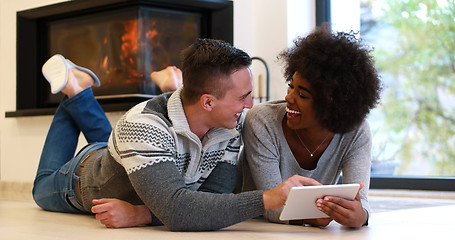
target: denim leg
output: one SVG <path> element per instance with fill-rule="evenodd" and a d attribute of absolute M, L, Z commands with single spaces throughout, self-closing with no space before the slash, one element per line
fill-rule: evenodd
<path fill-rule="evenodd" d="M 44 209 L 63 212 L 81 212 L 70 203 L 75 198 L 74 181 L 79 179 L 75 174 L 80 162 L 89 152 L 81 150 L 80 154 L 73 158 L 77 145 L 80 132 L 82 131 L 86 137 L 89 143 L 99 141 L 106 142 L 112 129 L 108 120 L 103 111 L 94 97 L 91 88 L 89 88 L 70 98 L 64 97 L 55 114 L 48 133 L 43 149 L 34 184 L 33 192 L 33 196 L 37 204 Z M 95 149 L 91 148 L 83 148 L 86 149 Z"/>
<path fill-rule="evenodd" d="M 66 101 L 62 102 L 63 107 L 84 135 L 88 143 L 101 142 L 107 142 L 109 137 L 112 130 L 110 123 L 101 107 L 94 97 L 93 93 L 91 88 L 88 88 L 76 95 Z"/>
<path fill-rule="evenodd" d="M 36 178 L 37 181 L 42 175 L 48 175 L 59 169 L 73 157 L 77 146 L 80 131 L 75 123 L 71 118 L 71 116 L 63 109 L 62 102 L 56 110 L 56 111 L 47 135 L 41 155 Z M 66 101 L 66 96 L 62 101 Z"/>

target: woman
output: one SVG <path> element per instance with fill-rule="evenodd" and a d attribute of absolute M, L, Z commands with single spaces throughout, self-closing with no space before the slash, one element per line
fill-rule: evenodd
<path fill-rule="evenodd" d="M 323 184 L 336 184 L 342 174 L 343 183 L 362 183 L 363 187 L 353 201 L 331 196 L 316 200 L 316 206 L 330 217 L 326 219 L 313 219 L 302 221 L 290 221 L 291 224 L 301 224 L 306 223 L 325 227 L 333 220 L 350 227 L 359 227 L 367 223 L 370 214 L 367 193 L 369 187 L 371 139 L 369 126 L 365 119 L 370 110 L 375 107 L 380 98 L 381 84 L 369 52 L 353 35 L 346 33 L 332 34 L 328 27 L 320 27 L 306 37 L 297 40 L 294 47 L 280 54 L 279 58 L 285 62 L 285 77 L 290 82 L 285 101 L 275 101 L 255 106 L 247 114 L 243 133 L 245 144 L 246 165 L 244 187 L 251 188 L 253 182 L 257 189 L 266 190 L 273 188 L 292 175 L 296 174 L 312 178 Z M 269 221 L 278 222 L 281 209 L 265 211 L 265 216 Z"/>

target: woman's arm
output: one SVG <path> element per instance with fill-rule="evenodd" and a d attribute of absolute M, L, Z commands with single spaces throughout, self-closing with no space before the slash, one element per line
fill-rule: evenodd
<path fill-rule="evenodd" d="M 367 122 L 364 122 L 354 135 L 352 142 L 348 147 L 349 147 L 348 151 L 342 165 L 343 183 L 361 183 L 362 187 L 354 200 L 352 201 L 340 198 L 329 196 L 318 200 L 317 203 L 320 210 L 324 212 L 340 224 L 351 227 L 359 227 L 367 223 L 368 217 L 370 214 L 370 209 L 368 201 L 368 192 L 370 179 L 371 159 L 371 136 L 369 127 Z"/>
<path fill-rule="evenodd" d="M 279 160 L 280 154 L 277 145 L 274 141 L 276 138 L 275 134 L 277 134 L 275 129 L 269 127 L 270 121 L 264 118 L 260 110 L 253 108 L 247 113 L 242 134 L 244 139 L 244 143 L 245 163 L 249 171 L 245 174 L 251 174 L 256 189 L 267 190 L 271 189 L 283 182 L 280 170 L 280 165 Z M 274 222 L 283 223 L 279 218 L 282 209 L 275 209 L 271 210 L 267 210 L 263 213 L 267 220 Z"/>

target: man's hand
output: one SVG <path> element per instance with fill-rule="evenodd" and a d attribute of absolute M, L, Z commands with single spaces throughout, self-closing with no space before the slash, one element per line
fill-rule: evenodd
<path fill-rule="evenodd" d="M 132 227 L 152 223 L 152 218 L 150 210 L 144 205 L 138 205 L 136 206 L 124 201 L 116 199 L 94 199 L 92 202 L 96 205 L 92 207 L 91 211 L 96 214 L 96 219 L 98 220 L 108 228 L 117 228 Z"/>
<path fill-rule="evenodd" d="M 366 211 L 364 210 L 360 201 L 359 192 L 358 192 L 354 200 L 349 200 L 342 198 L 330 196 L 326 196 L 316 201 L 317 208 L 326 214 L 331 218 L 337 222 L 345 226 L 352 227 L 359 227 L 363 226 L 366 222 L 368 217 Z M 365 186 L 361 184 L 359 191 Z"/>
<path fill-rule="evenodd" d="M 315 180 L 311 178 L 304 177 L 299 175 L 294 175 L 283 182 L 274 188 L 264 192 L 263 194 L 264 208 L 267 209 L 277 209 L 281 207 L 285 202 L 291 188 L 297 186 L 307 186 L 322 185 Z"/>

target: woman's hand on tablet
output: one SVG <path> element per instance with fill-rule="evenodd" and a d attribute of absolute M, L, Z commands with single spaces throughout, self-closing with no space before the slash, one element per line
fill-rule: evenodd
<path fill-rule="evenodd" d="M 323 198 L 317 200 L 316 203 L 318 209 L 326 214 L 332 219 L 341 224 L 345 226 L 352 227 L 359 227 L 363 226 L 366 222 L 368 217 L 366 211 L 364 210 L 360 201 L 359 192 L 358 192 L 354 200 L 348 200 L 343 198 L 331 196 L 326 196 Z M 364 187 L 361 182 L 359 191 Z"/>
<path fill-rule="evenodd" d="M 334 219 L 328 218 L 319 218 L 315 219 L 305 219 L 304 222 L 305 224 L 309 224 L 313 226 L 327 227 L 326 226 Z"/>
<path fill-rule="evenodd" d="M 311 178 L 305 177 L 298 175 L 294 175 L 283 182 L 274 188 L 264 192 L 263 194 L 264 208 L 267 209 L 277 209 L 281 207 L 285 202 L 289 193 L 290 189 L 297 186 L 308 186 L 323 185 Z"/>

